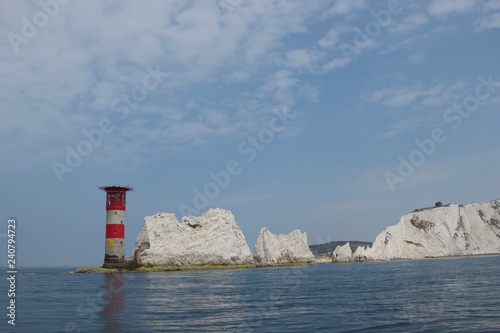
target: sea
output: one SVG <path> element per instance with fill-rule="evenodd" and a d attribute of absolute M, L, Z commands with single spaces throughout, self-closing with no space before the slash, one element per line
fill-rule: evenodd
<path fill-rule="evenodd" d="M 217 270 L 154 272 L 147 273 L 81 274 L 70 273 L 75 267 L 55 268 L 19 268 L 16 280 L 16 295 L 15 326 L 8 324 L 7 285 L 4 278 L 1 285 L 3 317 L 0 332 L 104 332 L 108 333 L 131 332 L 494 332 L 500 332 L 500 256 L 480 256 L 403 261 L 373 262 L 342 264 L 321 264 L 301 266 Z"/>

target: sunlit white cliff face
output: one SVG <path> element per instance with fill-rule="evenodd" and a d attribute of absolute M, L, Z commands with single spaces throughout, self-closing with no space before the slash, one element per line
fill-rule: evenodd
<path fill-rule="evenodd" d="M 145 218 L 142 228 L 137 238 L 133 254 L 139 265 L 150 265 L 154 266 L 167 265 L 185 266 L 208 265 L 254 265 L 252 254 L 241 230 L 236 223 L 233 214 L 229 211 L 222 209 L 212 209 L 198 217 L 189 216 L 183 218 L 180 224 L 174 214 L 162 213 Z"/>
<path fill-rule="evenodd" d="M 353 261 L 353 255 L 351 247 L 349 242 L 347 242 L 347 243 L 341 246 L 337 246 L 333 252 L 332 259 L 333 262 L 349 262 Z"/>
<path fill-rule="evenodd" d="M 306 233 L 302 233 L 298 228 L 287 235 L 275 235 L 265 228 L 262 228 L 256 243 L 253 254 L 255 263 L 260 266 L 267 266 L 300 263 L 310 263 L 315 262 L 314 256 L 308 246 Z"/>
<path fill-rule="evenodd" d="M 403 216 L 397 225 L 389 227 L 378 235 L 371 248 L 363 248 L 356 250 L 353 256 L 364 257 L 369 259 L 380 260 L 400 258 L 417 258 L 449 256 L 500 253 L 500 199 L 495 201 L 462 205 L 453 204 L 445 206 L 418 210 Z"/>

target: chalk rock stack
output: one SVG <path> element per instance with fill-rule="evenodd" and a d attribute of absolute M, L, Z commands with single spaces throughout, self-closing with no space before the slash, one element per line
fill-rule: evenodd
<path fill-rule="evenodd" d="M 234 216 L 230 211 L 217 208 L 209 211 L 198 217 L 191 216 L 183 218 L 181 224 L 172 213 L 163 213 L 146 217 L 141 230 L 136 240 L 133 256 L 139 266 L 198 266 L 222 266 L 226 265 L 235 266 L 241 265 L 243 266 L 254 265 L 253 256 L 242 232 L 236 223 Z"/>
<path fill-rule="evenodd" d="M 335 262 L 350 262 L 354 261 L 353 256 L 349 241 L 347 243 L 341 246 L 337 246 L 334 251 L 332 257 L 332 261 Z"/>
<path fill-rule="evenodd" d="M 500 253 L 500 200 L 462 205 L 452 204 L 445 206 L 423 209 L 415 211 L 402 217 L 397 225 L 389 227 L 378 235 L 372 247 L 360 250 L 357 255 L 362 255 L 375 260 L 383 260 L 400 258 L 411 259 L 430 257 L 487 254 Z"/>
<path fill-rule="evenodd" d="M 298 228 L 287 235 L 274 235 L 267 228 L 262 228 L 258 237 L 254 250 L 253 255 L 256 265 L 261 266 L 269 266 L 293 264 L 306 263 L 311 263 L 315 262 L 314 256 L 308 246 L 307 237 L 306 233 L 302 233 Z"/>

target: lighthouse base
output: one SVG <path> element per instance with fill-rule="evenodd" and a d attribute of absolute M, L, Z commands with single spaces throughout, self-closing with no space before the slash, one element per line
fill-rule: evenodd
<path fill-rule="evenodd" d="M 133 260 L 126 260 L 122 257 L 123 258 L 119 258 L 115 256 L 106 255 L 104 261 L 102 268 L 108 268 L 129 269 L 133 269 L 137 267 L 137 263 L 135 259 Z"/>
<path fill-rule="evenodd" d="M 133 260 L 122 260 L 121 262 L 115 261 L 112 262 L 108 261 L 104 262 L 102 268 L 108 268 L 127 269 L 133 269 L 137 268 L 137 263 Z"/>

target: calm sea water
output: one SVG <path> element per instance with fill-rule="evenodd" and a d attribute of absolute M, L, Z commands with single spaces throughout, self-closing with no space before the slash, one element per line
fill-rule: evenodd
<path fill-rule="evenodd" d="M 112 274 L 68 274 L 69 268 L 20 269 L 17 283 L 17 315 L 15 328 L 7 324 L 5 295 L 6 285 L 2 280 L 3 310 L 0 332 L 205 332 L 419 332 L 500 332 L 500 256 L 488 256 L 429 260 L 339 264 L 322 264 L 307 266 L 227 270 Z"/>

